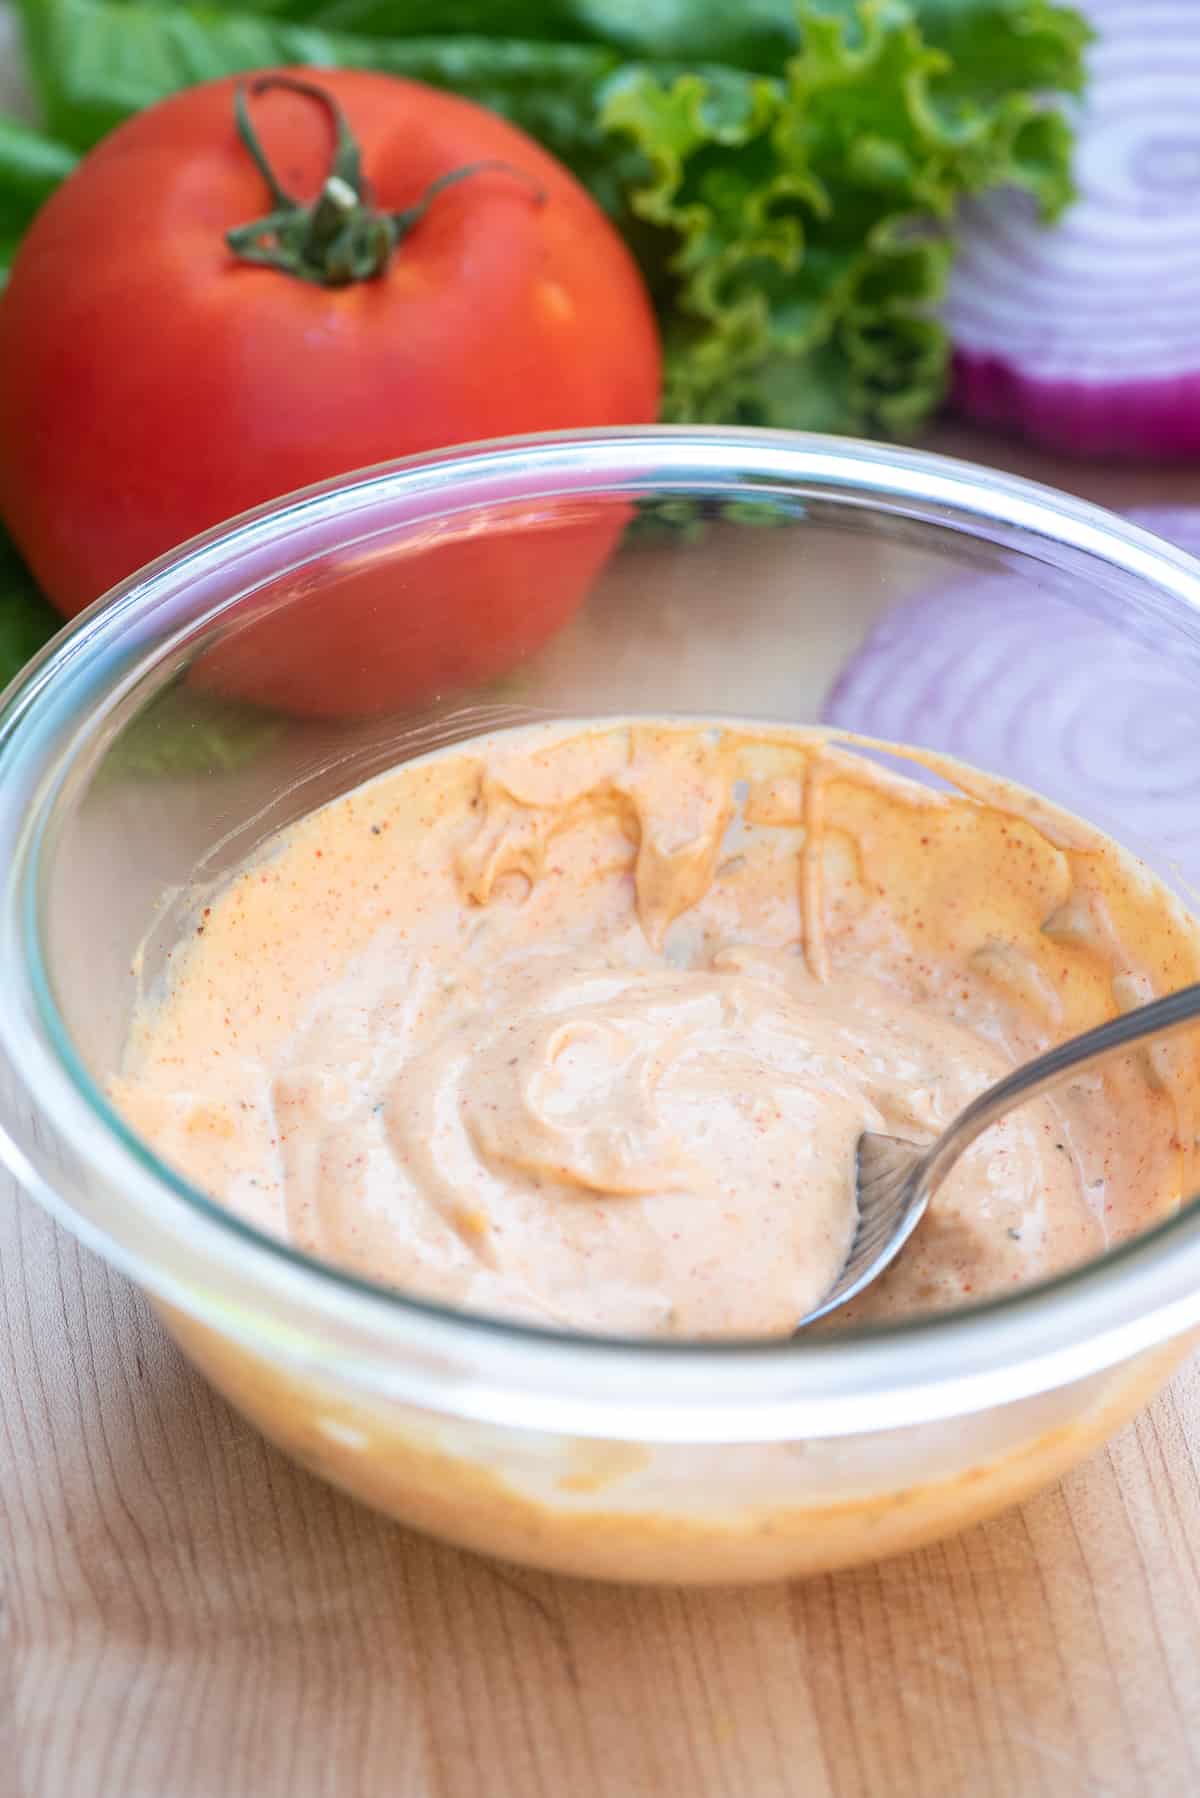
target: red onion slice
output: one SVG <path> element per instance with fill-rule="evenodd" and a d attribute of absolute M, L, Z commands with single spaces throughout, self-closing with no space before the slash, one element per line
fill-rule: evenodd
<path fill-rule="evenodd" d="M 986 770 L 1022 783 L 1099 826 L 1151 862 L 1166 878 L 1200 886 L 1200 619 L 1192 665 L 1102 618 L 1082 611 L 1059 592 L 1020 587 L 1012 573 L 963 580 L 901 604 L 881 620 L 836 680 L 822 711 L 823 722 L 884 739 L 942 750 Z M 1194 553 L 1200 553 L 1200 509 L 1149 509 L 1131 514 L 1138 523 Z"/>
<path fill-rule="evenodd" d="M 1076 176 L 1080 197 L 1054 226 L 1040 224 L 1030 195 L 1003 190 L 967 204 L 960 215 L 959 247 L 943 315 L 955 345 L 953 398 L 960 411 L 986 424 L 1018 430 L 1030 440 L 1076 455 L 1200 457 L 1200 3 L 1196 0 L 1088 0 L 1083 9 L 1099 34 L 1089 53 L 1090 84 L 1086 105 L 1077 117 Z"/>

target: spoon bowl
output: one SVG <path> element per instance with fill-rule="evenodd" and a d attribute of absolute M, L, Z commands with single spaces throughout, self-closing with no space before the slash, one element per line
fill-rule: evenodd
<path fill-rule="evenodd" d="M 1066 1041 L 1013 1071 L 973 1100 L 932 1144 L 922 1145 L 882 1133 L 864 1132 L 858 1140 L 856 1159 L 857 1227 L 849 1255 L 836 1281 L 823 1300 L 800 1320 L 800 1330 L 855 1298 L 890 1266 L 918 1228 L 931 1198 L 961 1156 L 982 1133 L 1011 1110 L 1037 1096 L 1079 1070 L 1151 1038 L 1170 1035 L 1200 1020 L 1200 984 L 1192 984 Z"/>

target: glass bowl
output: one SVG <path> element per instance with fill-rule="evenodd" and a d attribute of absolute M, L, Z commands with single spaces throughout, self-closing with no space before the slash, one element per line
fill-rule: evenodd
<path fill-rule="evenodd" d="M 1136 527 L 1053 491 L 931 455 L 817 437 L 655 428 L 479 445 L 357 474 L 266 508 L 194 542 L 135 577 L 65 632 L 7 691 L 0 714 L 0 1114 L 8 1166 L 56 1217 L 145 1288 L 182 1348 L 228 1398 L 297 1459 L 396 1518 L 482 1551 L 576 1574 L 642 1581 L 727 1582 L 811 1573 L 902 1550 L 996 1511 L 1061 1473 L 1130 1415 L 1177 1365 L 1200 1321 L 1200 1213 L 1194 1205 L 1086 1267 L 1000 1301 L 894 1327 L 777 1342 L 692 1345 L 571 1337 L 452 1311 L 347 1275 L 259 1234 L 181 1180 L 123 1125 L 104 1099 L 136 995 L 205 897 L 268 833 L 389 764 L 484 726 L 549 715 L 672 713 L 814 722 L 826 711 L 858 647 L 880 622 L 968 580 L 986 634 L 1029 598 L 1200 691 L 1200 566 Z M 1170 884 L 1187 893 L 1177 845 L 1133 774 L 1097 794 L 1090 821 L 1118 832 Z M 927 745 L 953 751 L 952 706 L 931 710 Z M 992 771 L 1027 778 L 1019 732 Z M 237 710 L 250 699 L 288 706 L 286 713 Z"/>

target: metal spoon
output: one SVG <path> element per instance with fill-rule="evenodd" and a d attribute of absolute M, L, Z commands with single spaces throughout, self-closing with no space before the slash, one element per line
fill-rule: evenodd
<path fill-rule="evenodd" d="M 1014 1071 L 971 1102 L 933 1143 L 925 1146 L 884 1134 L 863 1132 L 857 1148 L 858 1225 L 847 1261 L 828 1295 L 799 1321 L 801 1329 L 856 1296 L 891 1264 L 916 1230 L 934 1193 L 967 1148 L 978 1136 L 1012 1109 L 1044 1092 L 1069 1074 L 1148 1038 L 1168 1035 L 1200 1020 L 1200 983 L 1140 1007 L 1064 1043 Z"/>

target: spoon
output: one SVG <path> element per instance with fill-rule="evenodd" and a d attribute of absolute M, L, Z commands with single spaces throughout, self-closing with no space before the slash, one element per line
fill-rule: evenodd
<path fill-rule="evenodd" d="M 857 1145 L 857 1191 L 858 1223 L 851 1249 L 840 1275 L 824 1299 L 800 1320 L 800 1329 L 857 1296 L 893 1262 L 919 1225 L 932 1196 L 967 1148 L 989 1127 L 1007 1113 L 1058 1083 L 1067 1075 L 1145 1039 L 1170 1034 L 1200 1020 L 1200 984 L 1193 984 L 1075 1037 L 1012 1072 L 973 1100 L 932 1144 L 923 1145 L 884 1134 L 864 1131 Z"/>

